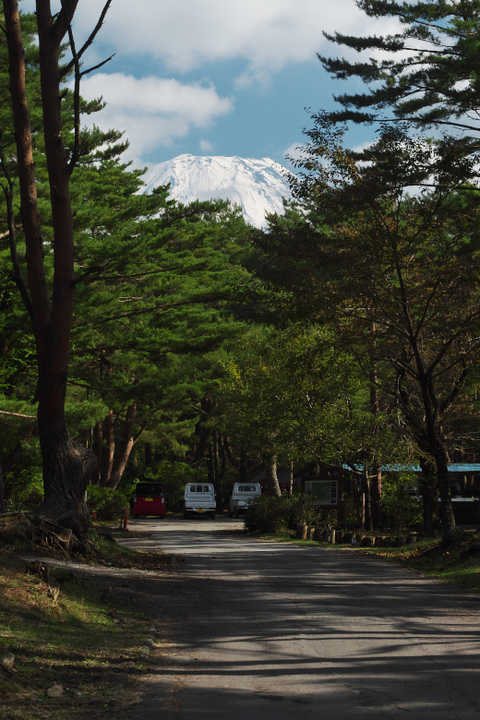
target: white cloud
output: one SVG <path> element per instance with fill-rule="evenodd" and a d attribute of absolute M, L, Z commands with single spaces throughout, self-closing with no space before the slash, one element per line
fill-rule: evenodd
<path fill-rule="evenodd" d="M 114 73 L 115 60 L 83 80 L 81 93 L 87 98 L 103 95 L 108 105 L 95 122 L 124 131 L 132 144 L 127 157 L 151 157 L 154 150 L 188 136 L 192 129 L 204 128 L 234 109 L 232 98 L 220 97 L 213 85 L 182 82 L 184 72 L 195 71 L 195 77 L 214 77 L 217 85 L 234 89 L 258 81 L 263 82 L 293 63 L 313 62 L 321 74 L 321 69 L 316 60 L 316 52 L 359 59 L 353 50 L 329 45 L 321 31 L 333 32 L 337 30 L 347 35 L 390 34 L 400 30 L 397 20 L 374 20 L 358 9 L 355 0 L 247 0 L 138 0 L 114 0 L 99 34 L 84 57 L 84 69 L 95 65 L 115 53 L 129 74 Z M 79 0 L 73 26 L 77 48 L 81 47 L 95 25 L 103 4 L 95 0 Z M 35 0 L 22 0 L 22 11 L 35 10 Z M 232 117 L 232 155 L 236 152 L 233 139 L 239 130 Z M 193 143 L 204 152 L 211 152 L 211 145 L 199 145 L 196 136 Z M 52 13 L 61 10 L 60 0 L 52 0 Z M 249 98 L 254 108 L 255 98 L 243 92 L 239 103 Z M 151 77 L 134 79 L 149 72 Z M 166 74 L 177 79 L 165 79 Z"/>
<path fill-rule="evenodd" d="M 104 129 L 113 128 L 126 131 L 126 136 L 130 142 L 127 158 L 139 157 L 160 146 L 167 146 L 177 138 L 185 137 L 193 128 L 204 128 L 209 126 L 215 119 L 232 111 L 234 102 L 229 98 L 221 98 L 212 85 L 183 84 L 174 79 L 150 77 L 139 79 L 119 73 L 107 74 L 99 72 L 82 80 L 81 92 L 83 97 L 88 100 L 102 96 L 107 104 L 100 114 L 91 120 Z"/>
<path fill-rule="evenodd" d="M 305 148 L 305 144 L 301 143 L 293 143 L 285 150 L 284 155 L 290 159 L 295 160 L 299 160 L 306 157 Z"/>
<path fill-rule="evenodd" d="M 246 70 L 241 76 L 241 81 L 253 77 L 262 79 L 290 63 L 314 60 L 317 51 L 325 51 L 326 41 L 321 31 L 332 32 L 338 30 L 346 34 L 382 33 L 394 31 L 398 24 L 392 20 L 374 20 L 357 8 L 354 0 L 336 0 L 335 4 L 327 0 L 228 0 L 136 0 L 134 7 L 130 0 L 115 0 L 108 12 L 98 39 L 93 47 L 93 52 L 100 51 L 98 43 L 107 43 L 122 55 L 146 55 L 164 62 L 171 72 L 183 72 L 198 68 L 209 62 L 241 59 L 246 62 Z M 80 0 L 75 18 L 74 29 L 80 39 L 90 32 L 99 14 L 99 0 Z M 26 6 L 31 5 L 31 0 L 26 0 Z"/>
<path fill-rule="evenodd" d="M 201 139 L 199 145 L 201 151 L 204 152 L 212 152 L 213 150 L 213 146 L 211 142 L 207 140 L 203 139 Z"/>

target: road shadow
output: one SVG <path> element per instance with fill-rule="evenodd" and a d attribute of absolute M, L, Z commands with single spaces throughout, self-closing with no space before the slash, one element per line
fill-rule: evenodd
<path fill-rule="evenodd" d="M 265 543 L 257 551 L 235 531 L 230 539 L 225 531 L 191 534 L 190 554 L 183 557 L 177 574 L 139 577 L 129 592 L 135 596 L 135 603 L 160 619 L 161 631 L 158 648 L 152 658 L 152 673 L 143 702 L 116 716 L 122 720 L 153 720 L 155 702 L 162 704 L 162 715 L 191 720 L 208 716 L 235 720 L 245 716 L 267 720 L 282 716 L 306 719 L 322 717 L 350 720 L 365 718 L 388 720 L 409 714 L 416 720 L 466 719 L 480 717 L 478 682 L 480 666 L 479 596 L 463 593 L 411 571 L 350 552 Z M 185 531 L 171 529 L 168 550 L 185 540 Z"/>

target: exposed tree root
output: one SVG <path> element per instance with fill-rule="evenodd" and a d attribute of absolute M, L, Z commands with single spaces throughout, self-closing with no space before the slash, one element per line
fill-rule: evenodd
<path fill-rule="evenodd" d="M 33 516 L 23 512 L 5 513 L 0 515 L 0 550 L 11 552 L 23 551 L 68 559 L 72 557 L 80 557 L 86 559 L 95 559 L 98 553 L 97 549 L 92 541 L 80 539 L 69 529 L 46 517 Z"/>

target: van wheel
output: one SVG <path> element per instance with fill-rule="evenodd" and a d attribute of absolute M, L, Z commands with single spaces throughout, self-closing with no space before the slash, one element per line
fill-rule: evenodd
<path fill-rule="evenodd" d="M 139 514 L 134 513 L 133 516 L 134 518 L 138 518 L 139 516 Z"/>
<path fill-rule="evenodd" d="M 216 516 L 216 515 L 215 513 L 211 513 L 211 517 L 214 521 Z"/>
<path fill-rule="evenodd" d="M 239 514 L 237 508 L 234 513 L 234 517 L 237 518 L 239 517 Z"/>
<path fill-rule="evenodd" d="M 229 517 L 232 518 L 233 516 L 233 514 L 231 510 L 229 510 Z"/>
<path fill-rule="evenodd" d="M 187 512 L 184 512 L 183 514 L 183 518 L 186 519 L 188 518 Z"/>

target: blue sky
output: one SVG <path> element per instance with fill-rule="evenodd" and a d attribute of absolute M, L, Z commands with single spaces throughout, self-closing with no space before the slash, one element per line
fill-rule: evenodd
<path fill-rule="evenodd" d="M 333 106 L 332 94 L 346 92 L 347 83 L 334 83 L 323 70 L 315 52 L 333 56 L 343 51 L 325 40 L 321 31 L 360 34 L 391 32 L 396 29 L 392 22 L 374 21 L 359 11 L 353 0 L 243 0 L 134 0 L 113 0 L 104 25 L 94 45 L 87 54 L 84 67 L 92 66 L 115 52 L 115 56 L 107 65 L 83 79 L 82 94 L 87 98 L 103 96 L 108 106 L 94 119 L 97 125 L 124 130 L 131 144 L 127 157 L 137 167 L 162 162 L 183 153 L 261 158 L 268 157 L 286 165 L 285 154 L 303 142 L 302 128 L 312 125 L 306 107 L 315 111 Z M 103 3 L 96 0 L 80 0 L 74 22 L 77 48 L 95 25 Z M 352 128 L 348 144 L 355 146 L 365 143 L 374 136 L 372 128 Z M 33 9 L 35 0 L 23 0 L 22 10 Z M 52 10 L 59 9 L 60 3 L 52 0 Z"/>

